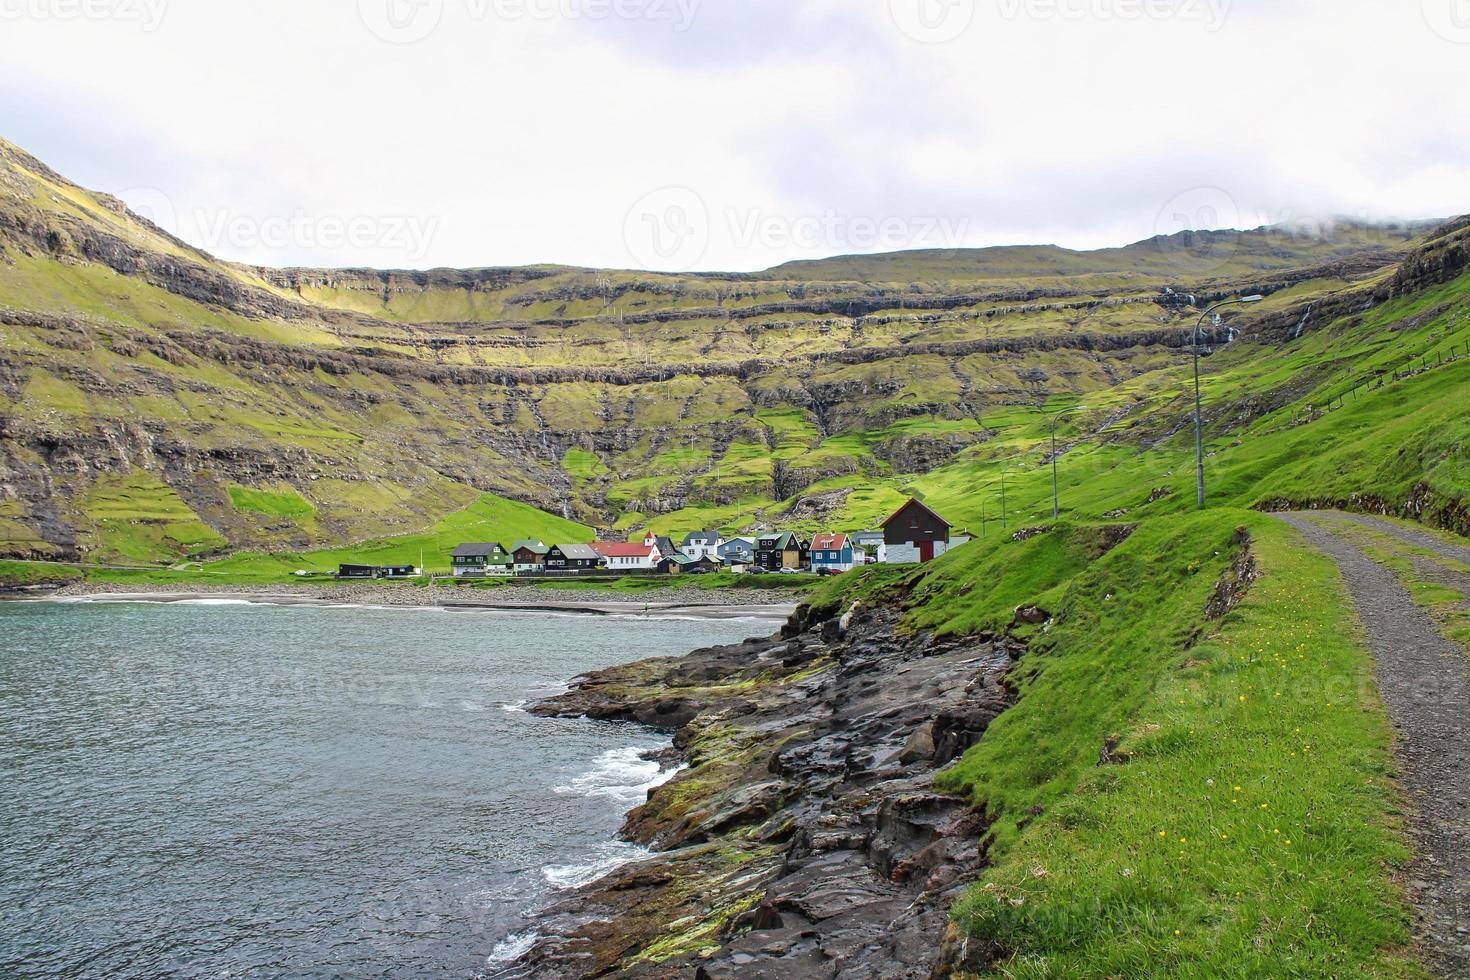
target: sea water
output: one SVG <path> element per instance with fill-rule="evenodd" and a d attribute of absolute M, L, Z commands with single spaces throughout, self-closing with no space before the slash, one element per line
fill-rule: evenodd
<path fill-rule="evenodd" d="M 774 622 L 278 606 L 254 604 L 0 603 L 0 976 L 476 976 L 534 941 L 536 910 L 558 891 L 585 883 L 642 853 L 614 839 L 624 813 L 669 774 L 642 756 L 668 742 L 643 728 L 618 723 L 537 718 L 523 709 L 586 670 L 770 633 Z"/>

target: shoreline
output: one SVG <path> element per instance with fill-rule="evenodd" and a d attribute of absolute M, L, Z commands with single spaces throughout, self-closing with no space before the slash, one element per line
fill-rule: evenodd
<path fill-rule="evenodd" d="M 443 594 L 445 590 L 376 585 L 321 586 L 317 585 L 274 585 L 256 589 L 239 586 L 155 586 L 130 584 L 110 590 L 91 584 L 77 583 L 47 590 L 28 591 L 3 597 L 12 600 L 78 604 L 120 602 L 205 605 L 219 603 L 318 608 L 372 608 L 429 609 L 463 613 L 486 612 L 607 617 L 649 616 L 712 620 L 749 619 L 780 624 L 798 608 L 795 602 L 772 602 L 770 594 L 755 590 L 706 590 L 673 588 L 661 593 L 656 601 L 648 596 L 607 595 L 531 588 L 506 590 L 516 597 L 478 599 L 469 595 Z"/>
<path fill-rule="evenodd" d="M 696 974 L 709 980 L 739 980 L 742 976 L 830 977 L 835 963 L 856 976 L 929 977 L 983 966 L 983 955 L 953 948 L 949 912 L 982 865 L 985 818 L 968 799 L 934 787 L 934 774 L 964 753 L 1013 702 L 1003 680 L 1025 649 L 1011 638 L 946 638 L 902 632 L 893 603 L 872 607 L 802 609 L 774 636 L 626 664 L 579 677 L 568 691 L 531 704 L 531 715 L 634 723 L 673 736 L 674 758 L 682 765 L 627 817 L 618 838 L 651 854 L 564 894 L 537 914 L 535 933 L 489 975 L 508 980 L 548 980 L 616 974 L 649 979 Z"/>

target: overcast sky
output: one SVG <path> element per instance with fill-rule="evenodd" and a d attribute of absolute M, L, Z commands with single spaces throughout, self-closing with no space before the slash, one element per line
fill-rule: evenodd
<path fill-rule="evenodd" d="M 902 248 L 1055 242 L 1076 249 L 1121 244 L 1190 226 L 1243 227 L 1344 216 L 1420 218 L 1470 211 L 1470 115 L 1464 107 L 1470 68 L 1470 0 L 322 0 L 0 0 L 0 132 L 85 186 L 115 193 L 180 236 L 225 258 L 271 265 L 475 266 L 547 262 L 627 268 L 757 270 L 789 259 Z"/>

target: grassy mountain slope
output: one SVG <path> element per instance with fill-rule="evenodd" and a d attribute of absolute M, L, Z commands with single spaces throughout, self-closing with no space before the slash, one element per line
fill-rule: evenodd
<path fill-rule="evenodd" d="M 906 629 L 964 636 L 1008 635 L 1028 648 L 1006 680 L 1018 699 L 961 759 L 938 776 L 942 787 L 969 796 L 987 814 L 986 867 L 953 913 L 957 932 L 946 941 L 957 966 L 989 976 L 1426 976 L 1410 943 L 1410 913 L 1397 881 L 1411 852 L 1390 750 L 1392 738 L 1373 686 L 1370 660 L 1335 566 L 1283 524 L 1256 512 L 1220 507 L 1111 525 L 1064 523 L 1023 541 L 995 534 L 921 569 L 874 569 L 830 583 L 811 602 L 841 612 L 853 598 L 903 603 Z M 1013 611 L 1032 604 L 1046 611 L 1045 624 L 1021 623 Z"/>
<path fill-rule="evenodd" d="M 1230 445 L 1244 429 L 1264 438 L 1288 408 L 1329 385 L 1326 365 L 1363 372 L 1460 329 L 1452 311 L 1405 330 L 1400 324 L 1464 299 L 1424 228 L 1376 229 L 1345 224 L 1313 237 L 1279 231 L 1181 236 L 1088 254 L 1047 248 L 967 250 L 844 259 L 751 275 L 676 276 L 549 267 L 425 272 L 249 269 L 219 262 L 154 228 L 108 197 L 78 188 L 8 143 L 0 149 L 0 555 L 166 562 L 240 552 L 338 552 L 355 542 L 420 533 L 491 494 L 610 532 L 870 525 L 906 493 L 920 493 L 961 523 L 981 523 L 976 485 L 999 477 L 999 461 L 1013 457 L 1016 513 L 1036 513 L 1048 412 L 1082 405 L 1065 420 L 1067 509 L 1102 512 L 1128 506 L 1154 485 L 1185 484 L 1183 369 L 1199 300 L 1259 290 L 1269 301 L 1230 318 L 1243 337 L 1210 358 L 1206 391 L 1222 463 L 1246 455 Z M 1080 478 L 1082 461 L 1120 483 Z M 1398 495 L 1411 489 L 1381 473 L 1382 489 Z M 1405 259 L 1427 266 L 1400 283 Z M 120 480 L 132 488 L 126 506 L 113 498 Z M 1432 302 L 1421 297 L 1431 284 L 1448 291 Z"/>

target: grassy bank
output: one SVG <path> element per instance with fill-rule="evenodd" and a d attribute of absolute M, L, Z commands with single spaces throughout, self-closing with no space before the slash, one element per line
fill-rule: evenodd
<path fill-rule="evenodd" d="M 987 839 L 992 864 L 954 913 L 963 929 L 998 955 L 996 977 L 1114 976 L 1424 976 L 1409 950 L 1409 915 L 1393 877 L 1410 853 L 1392 775 L 1390 731 L 1376 697 L 1369 658 L 1336 567 L 1277 520 L 1245 510 L 1220 509 L 1149 519 L 1118 544 L 1123 527 L 1062 527 L 1021 542 L 999 538 L 966 547 L 922 570 L 871 570 L 822 587 L 813 602 L 840 605 L 855 598 L 902 597 L 908 627 L 952 634 L 1007 633 L 1026 639 L 1029 648 L 1010 677 L 1020 698 L 964 757 L 939 776 L 942 787 L 971 796 L 993 822 Z M 1048 623 L 1020 623 L 1016 607 L 1044 609 Z M 1236 529 L 1249 532 L 1248 553 Z"/>
<path fill-rule="evenodd" d="M 68 566 L 44 563 L 13 561 L 0 561 L 0 588 L 8 588 L 67 583 L 82 580 L 82 572 Z"/>
<path fill-rule="evenodd" d="M 1280 525 L 1258 518 L 1251 521 L 1261 579 L 1219 631 L 1186 651 L 1137 631 L 1131 640 L 1098 645 L 1073 625 L 1061 626 L 1016 709 L 950 774 L 949 782 L 1000 812 L 995 865 L 955 914 L 972 934 L 1008 952 L 1001 975 L 1423 976 L 1405 951 L 1409 918 L 1391 875 L 1409 853 L 1398 820 L 1400 802 L 1391 784 L 1390 732 L 1373 690 L 1369 660 L 1336 569 Z M 1044 725 L 1048 744 L 1072 743 L 1040 776 L 1035 759 L 1014 753 L 1018 743 Z M 1141 568 L 1116 588 L 1157 590 L 1172 576 Z M 1098 766 L 1098 732 L 1115 732 L 1123 765 Z M 1094 610 L 1095 591 L 1109 570 L 1083 576 L 1071 601 Z M 1185 588 L 1163 617 L 1200 609 L 1200 590 Z M 1118 673 L 1135 675 L 1130 698 L 1119 705 L 1107 690 Z M 1045 811 L 1025 828 L 1014 827 L 1029 802 Z"/>

